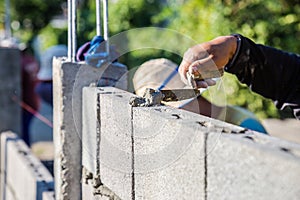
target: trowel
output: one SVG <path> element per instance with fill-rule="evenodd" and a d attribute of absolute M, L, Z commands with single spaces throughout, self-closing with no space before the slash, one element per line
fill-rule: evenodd
<path fill-rule="evenodd" d="M 136 96 L 131 98 L 129 103 L 134 107 L 148 107 L 152 106 L 161 105 L 163 101 L 164 102 L 176 102 L 184 100 L 198 97 L 200 95 L 200 91 L 197 89 L 179 89 L 163 90 L 159 90 L 150 88 L 146 88 L 146 89 L 142 97 L 140 97 Z"/>
<path fill-rule="evenodd" d="M 220 70 L 216 70 L 208 72 L 207 72 L 204 74 L 199 74 L 196 76 L 187 72 L 187 78 L 189 86 L 190 86 L 194 89 L 187 88 L 189 89 L 175 89 L 167 90 L 163 89 L 159 91 L 163 94 L 162 102 L 163 101 L 169 102 L 172 101 L 179 101 L 188 99 L 196 97 L 200 95 L 200 89 L 197 89 L 196 82 L 197 81 L 204 81 L 205 79 L 212 78 L 220 77 L 224 74 L 224 70 L 222 69 L 218 69 Z"/>
<path fill-rule="evenodd" d="M 167 101 L 165 102 L 174 101 L 179 101 L 188 99 L 196 97 L 200 95 L 200 90 L 196 89 L 175 89 L 167 90 L 169 89 L 164 89 L 159 91 L 163 94 L 162 101 Z"/>

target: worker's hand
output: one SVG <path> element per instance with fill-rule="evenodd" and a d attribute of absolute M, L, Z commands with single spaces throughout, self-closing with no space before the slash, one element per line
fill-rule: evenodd
<path fill-rule="evenodd" d="M 220 36 L 208 42 L 203 43 L 192 47 L 188 49 L 185 53 L 182 61 L 179 68 L 179 72 L 183 81 L 187 84 L 187 75 L 186 77 L 187 72 L 196 76 L 200 74 L 204 79 L 209 72 L 216 71 L 223 68 L 233 56 L 236 50 L 237 46 L 237 39 L 233 36 Z M 216 83 L 211 79 L 206 79 L 203 81 L 196 81 L 197 88 L 205 88 L 211 85 L 213 85 Z"/>

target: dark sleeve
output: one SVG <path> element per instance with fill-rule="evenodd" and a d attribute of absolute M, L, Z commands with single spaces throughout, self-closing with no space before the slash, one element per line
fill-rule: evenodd
<path fill-rule="evenodd" d="M 281 109 L 289 105 L 294 111 L 295 116 L 300 120 L 300 56 L 296 54 L 286 52 L 270 47 L 254 43 L 254 42 L 247 38 L 240 35 L 234 35 L 238 40 L 238 47 L 233 59 L 225 66 L 225 70 L 230 73 L 235 74 L 240 81 L 241 82 L 246 84 L 255 92 L 273 100 L 278 108 Z"/>

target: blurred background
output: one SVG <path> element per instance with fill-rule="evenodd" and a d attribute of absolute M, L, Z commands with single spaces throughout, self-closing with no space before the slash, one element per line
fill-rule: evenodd
<path fill-rule="evenodd" d="M 233 33 L 239 33 L 259 43 L 271 46 L 300 54 L 300 0 L 183 0 L 110 0 L 109 5 L 109 22 L 110 36 L 134 28 L 152 26 L 172 29 L 191 38 L 199 43 L 204 42 L 220 35 L 225 35 Z M 45 1 L 41 0 L 11 0 L 11 23 L 12 35 L 22 43 L 32 45 L 35 54 L 38 59 L 39 54 L 50 46 L 67 43 L 67 5 L 66 1 L 58 0 Z M 240 84 L 234 76 L 226 74 L 223 80 L 227 86 L 226 91 L 227 103 L 243 107 L 255 113 L 259 119 L 274 118 L 293 118 L 290 110 L 278 111 L 271 101 L 251 92 L 246 86 Z M 95 9 L 96 5 L 94 0 L 79 0 L 78 11 L 78 47 L 90 40 L 96 35 L 96 13 Z M 143 49 L 128 53 L 119 58 L 120 62 L 126 64 L 129 69 L 137 66 L 150 59 L 164 57 L 169 59 L 178 64 L 181 60 L 181 56 L 163 50 L 151 49 Z M 141 32 L 142 33 L 128 38 L 128 47 L 137 40 L 142 41 L 147 39 L 151 33 Z M 5 7 L 0 6 L 0 32 L 4 33 Z M 218 98 L 212 98 L 212 103 L 223 104 L 217 101 Z M 174 41 L 169 46 L 179 45 L 174 37 Z M 4 0 L 0 0 L 0 5 L 5 5 Z M 213 87 L 208 90 L 214 90 L 217 88 Z"/>

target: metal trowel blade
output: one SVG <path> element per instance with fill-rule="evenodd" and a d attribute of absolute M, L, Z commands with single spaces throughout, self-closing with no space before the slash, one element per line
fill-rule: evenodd
<path fill-rule="evenodd" d="M 197 89 L 174 89 L 170 90 L 160 90 L 160 91 L 164 96 L 162 100 L 165 101 L 179 101 L 187 99 L 196 97 L 200 95 L 200 91 Z"/>

